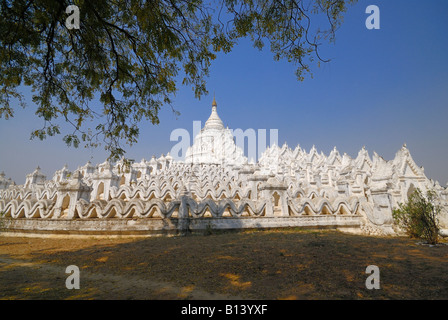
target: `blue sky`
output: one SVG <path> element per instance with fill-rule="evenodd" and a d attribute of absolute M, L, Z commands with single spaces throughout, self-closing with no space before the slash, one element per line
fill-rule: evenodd
<path fill-rule="evenodd" d="M 307 151 L 313 146 L 327 154 L 336 146 L 339 151 L 355 157 L 360 149 L 365 145 L 371 157 L 374 151 L 387 160 L 392 160 L 403 143 L 407 144 L 416 163 L 424 168 L 427 176 L 445 185 L 448 180 L 447 160 L 448 156 L 448 60 L 448 0 L 417 1 L 413 0 L 381 0 L 361 1 L 347 11 L 344 23 L 336 34 L 336 44 L 322 45 L 321 56 L 331 59 L 330 63 L 312 66 L 313 78 L 307 77 L 300 83 L 294 75 L 295 66 L 285 61 L 274 61 L 268 47 L 261 52 L 253 48 L 248 41 L 241 41 L 230 54 L 219 54 L 211 68 L 208 83 L 209 95 L 197 101 L 190 87 L 181 87 L 174 100 L 174 107 L 182 114 L 177 118 L 168 107 L 161 111 L 159 126 L 141 122 L 140 142 L 127 150 L 127 156 L 138 161 L 167 153 L 177 143 L 170 141 L 170 133 L 177 128 L 184 128 L 192 133 L 194 120 L 206 121 L 209 115 L 214 91 L 218 105 L 218 113 L 225 124 L 234 129 L 278 129 L 279 144 L 286 142 L 292 149 L 298 144 Z M 62 142 L 62 136 L 41 141 L 29 139 L 31 130 L 41 128 L 41 122 L 35 118 L 31 102 L 27 110 L 17 109 L 14 119 L 0 121 L 0 169 L 19 184 L 24 183 L 26 174 L 32 172 L 38 164 L 49 178 L 66 163 L 72 171 L 90 160 L 95 164 L 103 162 L 108 155 L 100 148 L 92 150 L 69 148 Z M 369 30 L 365 27 L 366 7 L 373 4 L 380 8 L 381 30 Z"/>

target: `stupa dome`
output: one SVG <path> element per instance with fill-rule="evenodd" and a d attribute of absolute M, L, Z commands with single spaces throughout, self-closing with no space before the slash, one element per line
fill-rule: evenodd
<path fill-rule="evenodd" d="M 211 115 L 198 135 L 194 138 L 194 145 L 187 149 L 185 162 L 190 163 L 197 163 L 220 164 L 226 163 L 229 164 L 240 165 L 248 162 L 242 149 L 236 146 L 233 137 L 232 131 L 225 127 L 217 112 L 217 104 L 214 97 L 212 105 L 212 110 Z"/>

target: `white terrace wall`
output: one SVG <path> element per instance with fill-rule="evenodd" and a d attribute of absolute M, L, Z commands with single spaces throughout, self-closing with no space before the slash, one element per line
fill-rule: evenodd
<path fill-rule="evenodd" d="M 39 168 L 27 176 L 25 185 L 17 185 L 0 172 L 0 209 L 3 227 L 10 232 L 23 232 L 127 234 L 181 233 L 209 228 L 228 229 L 306 226 L 341 228 L 354 232 L 379 235 L 393 235 L 396 230 L 393 224 L 392 211 L 416 188 L 435 191 L 443 210 L 440 220 L 443 228 L 448 228 L 448 190 L 437 182 L 427 178 L 422 167 L 417 166 L 405 144 L 396 154 L 394 160 L 386 161 L 374 152 L 372 159 L 363 147 L 355 158 L 342 154 L 335 148 L 327 155 L 318 152 L 314 146 L 309 152 L 298 146 L 293 150 L 285 144 L 281 147 L 274 145 L 267 148 L 257 163 L 249 163 L 240 148 L 235 145 L 229 130 L 225 128 L 217 113 L 217 105 L 214 100 L 212 114 L 188 151 L 186 161 L 175 161 L 169 154 L 130 164 L 123 160 L 113 163 L 106 161 L 94 167 L 90 162 L 71 173 L 66 166 L 56 172 L 49 181 Z M 217 150 L 217 141 L 226 146 L 224 150 Z"/>

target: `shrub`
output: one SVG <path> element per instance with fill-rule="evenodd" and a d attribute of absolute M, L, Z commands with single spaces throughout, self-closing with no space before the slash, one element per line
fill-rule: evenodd
<path fill-rule="evenodd" d="M 406 232 L 411 237 L 425 240 L 428 244 L 434 244 L 438 243 L 439 235 L 439 225 L 438 218 L 441 208 L 436 203 L 437 196 L 435 192 L 430 190 L 427 192 L 425 197 L 420 189 L 416 189 L 409 197 L 407 203 L 400 203 L 397 209 L 393 209 L 393 218 L 396 224 Z"/>
<path fill-rule="evenodd" d="M 4 219 L 5 213 L 4 211 L 0 211 L 0 233 L 3 230 L 4 226 Z"/>

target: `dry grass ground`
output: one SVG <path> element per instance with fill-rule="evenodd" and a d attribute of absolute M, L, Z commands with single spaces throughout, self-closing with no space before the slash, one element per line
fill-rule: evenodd
<path fill-rule="evenodd" d="M 185 237 L 158 237 L 139 239 L 73 239 L 0 237 L 0 299 L 270 299 L 448 299 L 448 245 L 430 247 L 417 244 L 416 240 L 400 238 L 370 237 L 346 234 L 335 231 L 289 229 L 285 230 L 272 230 L 219 233 L 208 235 L 192 235 Z M 69 265 L 76 265 L 80 268 L 81 289 L 69 290 L 64 286 L 67 275 L 64 269 Z M 377 265 L 380 270 L 380 290 L 366 290 L 365 282 L 368 276 L 365 272 L 367 265 Z"/>

